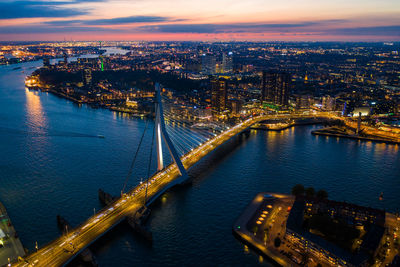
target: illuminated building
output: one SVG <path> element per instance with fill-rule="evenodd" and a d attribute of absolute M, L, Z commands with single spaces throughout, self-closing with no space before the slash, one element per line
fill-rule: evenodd
<path fill-rule="evenodd" d="M 226 80 L 221 78 L 222 79 L 215 79 L 211 81 L 211 102 L 212 110 L 213 114 L 217 114 L 225 110 L 226 109 L 227 99 L 227 82 Z"/>
<path fill-rule="evenodd" d="M 361 116 L 369 116 L 371 113 L 371 108 L 369 107 L 357 107 L 353 110 L 352 114 L 353 112 L 353 117 L 356 117 L 360 115 L 361 113 Z"/>
<path fill-rule="evenodd" d="M 231 52 L 227 53 L 229 54 L 224 53 L 222 57 L 222 72 L 225 73 L 231 73 L 233 70 L 233 56 L 232 58 L 233 53 Z"/>
<path fill-rule="evenodd" d="M 241 101 L 238 99 L 231 99 L 230 101 L 231 107 L 231 111 L 233 115 L 238 115 L 240 112 L 242 105 Z"/>
<path fill-rule="evenodd" d="M 322 99 L 322 108 L 327 111 L 330 111 L 335 110 L 336 101 L 335 98 L 334 98 L 330 96 L 324 96 Z"/>
<path fill-rule="evenodd" d="M 288 105 L 289 94 L 290 88 L 290 81 L 291 79 L 290 74 L 284 72 L 272 71 L 262 71 L 262 77 L 261 100 L 267 102 L 279 105 L 286 106 Z"/>
<path fill-rule="evenodd" d="M 130 100 L 129 97 L 126 99 L 126 106 L 132 108 L 138 108 L 138 102 L 133 100 Z"/>
<path fill-rule="evenodd" d="M 315 198 L 305 199 L 297 198 L 292 207 L 287 221 L 285 238 L 294 245 L 306 251 L 315 257 L 329 264 L 329 266 L 364 266 L 371 256 L 375 256 L 381 240 L 384 234 L 385 230 L 384 226 L 385 222 L 385 211 L 360 206 L 344 202 L 340 202 L 328 200 L 319 200 Z M 366 225 L 364 236 L 355 253 L 323 238 L 319 235 L 307 230 L 304 226 L 305 214 L 309 217 L 322 214 L 336 220 L 343 221 L 350 225 L 356 226 L 364 229 L 364 225 Z"/>
<path fill-rule="evenodd" d="M 214 55 L 210 54 L 206 54 L 202 56 L 202 73 L 204 74 L 211 75 L 216 73 L 216 59 Z"/>

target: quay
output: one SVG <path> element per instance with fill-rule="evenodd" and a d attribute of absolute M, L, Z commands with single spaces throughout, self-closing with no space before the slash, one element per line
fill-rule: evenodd
<path fill-rule="evenodd" d="M 263 192 L 258 194 L 246 208 L 233 225 L 233 234 L 241 241 L 277 265 L 282 266 L 334 267 L 338 266 L 347 267 L 370 266 L 376 267 L 383 266 L 398 266 L 400 247 L 400 216 L 377 209 L 357 205 L 345 202 L 340 202 L 317 197 L 300 195 L 296 196 Z"/>
<path fill-rule="evenodd" d="M 400 144 L 400 141 L 397 139 L 386 137 L 376 136 L 368 134 L 363 135 L 355 134 L 348 133 L 347 131 L 341 128 L 337 127 L 329 127 L 327 128 L 326 128 L 315 130 L 311 132 L 314 136 L 315 135 L 345 138 L 350 139 L 364 141 L 370 141 L 379 143 L 396 144 Z"/>
<path fill-rule="evenodd" d="M 252 125 L 249 129 L 260 130 L 277 131 L 281 131 L 295 126 L 308 125 L 322 124 L 327 122 L 331 119 L 323 117 L 317 117 L 315 118 L 294 118 L 288 121 L 276 120 L 269 120 Z"/>
<path fill-rule="evenodd" d="M 11 221 L 3 204 L 0 201 L 0 266 L 5 266 L 11 262 L 18 259 L 18 257 L 22 257 L 25 256 L 25 251 L 15 229 L 11 222 Z"/>
<path fill-rule="evenodd" d="M 233 234 L 247 245 L 254 249 L 271 260 L 277 265 L 286 267 L 299 265 L 292 263 L 288 257 L 279 253 L 279 251 L 274 244 L 275 239 L 284 236 L 284 225 L 288 215 L 288 210 L 293 204 L 295 199 L 293 196 L 281 194 L 276 194 L 263 192 L 256 195 L 252 202 L 248 205 L 233 225 Z"/>

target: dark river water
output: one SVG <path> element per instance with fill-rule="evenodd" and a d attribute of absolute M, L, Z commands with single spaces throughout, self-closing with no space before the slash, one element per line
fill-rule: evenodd
<path fill-rule="evenodd" d="M 167 265 L 196 266 L 269 265 L 268 261 L 248 250 L 232 236 L 231 227 L 235 220 L 258 192 L 267 191 L 289 193 L 292 186 L 299 183 L 328 191 L 330 198 L 398 212 L 400 208 L 400 165 L 399 146 L 324 137 L 311 136 L 310 132 L 318 126 L 306 126 L 293 128 L 280 132 L 253 131 L 247 136 L 238 136 L 201 162 L 191 173 L 193 180 L 192 185 L 176 188 L 165 194 L 152 207 L 153 212 L 148 224 L 153 234 L 154 241 L 151 247 L 135 235 L 127 225 L 121 224 L 91 247 L 101 266 L 151 266 Z M 132 159 L 145 125 L 145 120 L 132 118 L 109 111 L 81 106 L 48 93 L 30 91 L 24 88 L 24 77 L 41 65 L 40 61 L 0 67 L 0 198 L 6 207 L 25 247 L 32 251 L 36 240 L 40 247 L 60 235 L 56 222 L 56 214 L 63 215 L 73 225 L 79 224 L 101 207 L 97 194 L 99 187 L 115 195 L 120 193 Z M 151 134 L 145 136 L 143 149 L 128 186 L 132 187 L 146 175 Z M 384 201 L 378 201 L 380 192 L 384 192 Z M 14 70 L 17 65 L 23 68 Z"/>

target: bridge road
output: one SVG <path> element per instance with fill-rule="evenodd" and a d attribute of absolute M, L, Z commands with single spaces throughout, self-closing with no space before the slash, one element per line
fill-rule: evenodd
<path fill-rule="evenodd" d="M 134 213 L 143 205 L 145 196 L 145 183 L 138 185 L 123 196 L 99 212 L 71 231 L 68 235 L 64 235 L 49 243 L 37 251 L 24 258 L 24 260 L 14 264 L 11 266 L 63 266 L 69 262 L 84 249 L 124 219 L 126 216 Z M 245 130 L 255 123 L 269 119 L 278 118 L 275 115 L 264 115 L 250 118 L 223 132 L 219 135 L 209 140 L 185 155 L 181 159 L 185 169 L 189 168 L 217 147 L 239 133 Z M 149 178 L 148 193 L 147 191 L 148 199 L 158 195 L 168 189 L 168 185 L 180 177 L 179 172 L 175 164 L 170 164 L 168 167 Z M 279 118 L 286 118 L 280 115 Z"/>

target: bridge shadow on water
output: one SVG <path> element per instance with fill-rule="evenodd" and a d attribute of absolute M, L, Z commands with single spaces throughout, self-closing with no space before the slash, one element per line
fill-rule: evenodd
<path fill-rule="evenodd" d="M 157 213 L 162 209 L 165 200 L 164 196 L 168 196 L 168 198 L 174 198 L 184 200 L 189 188 L 193 185 L 198 184 L 222 162 L 227 159 L 227 157 L 242 146 L 246 144 L 247 140 L 256 134 L 254 130 L 247 130 L 233 137 L 229 140 L 207 155 L 187 171 L 190 178 L 187 183 L 173 187 L 163 194 L 155 201 L 150 206 L 152 212 L 146 224 L 151 226 L 152 217 L 157 217 Z M 132 253 L 151 253 L 153 249 L 152 243 L 146 240 L 135 232 L 125 220 L 109 231 L 101 237 L 89 247 L 95 256 L 107 253 L 115 245 L 123 240 L 126 245 L 126 249 L 130 250 L 130 241 L 135 243 Z M 66 266 L 70 267 L 87 266 L 79 258 L 79 257 L 77 257 Z M 157 238 L 155 238 L 153 242 L 157 242 Z M 150 226 L 150 231 L 152 231 Z"/>
<path fill-rule="evenodd" d="M 189 169 L 188 173 L 190 177 L 190 181 L 195 184 L 200 183 L 202 179 L 203 179 L 210 173 L 222 162 L 227 159 L 228 156 L 236 150 L 237 150 L 246 143 L 249 138 L 254 134 L 254 130 L 248 130 L 233 137 L 206 156 L 198 162 L 191 168 Z"/>

